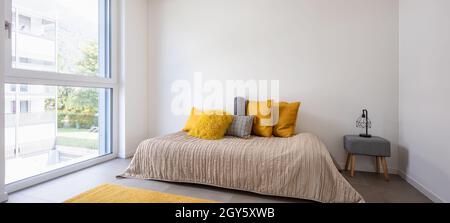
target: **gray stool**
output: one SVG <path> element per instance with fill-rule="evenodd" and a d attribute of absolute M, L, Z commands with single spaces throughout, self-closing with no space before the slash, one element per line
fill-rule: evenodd
<path fill-rule="evenodd" d="M 391 157 L 390 146 L 390 142 L 387 140 L 380 137 L 365 138 L 358 136 L 348 135 L 344 137 L 344 147 L 348 154 L 345 169 L 346 171 L 351 170 L 351 177 L 355 176 L 354 175 L 356 160 L 356 155 L 372 156 L 376 157 L 376 172 L 379 173 L 381 164 L 383 167 L 385 180 L 389 182 L 389 175 L 387 167 L 387 163 L 385 157 Z"/>

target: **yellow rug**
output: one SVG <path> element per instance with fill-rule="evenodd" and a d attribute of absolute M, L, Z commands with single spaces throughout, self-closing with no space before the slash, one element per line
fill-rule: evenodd
<path fill-rule="evenodd" d="M 163 193 L 147 190 L 132 188 L 109 184 L 105 184 L 91 190 L 81 194 L 64 202 L 67 203 L 216 203 L 216 202 L 208 200 L 194 198 Z"/>

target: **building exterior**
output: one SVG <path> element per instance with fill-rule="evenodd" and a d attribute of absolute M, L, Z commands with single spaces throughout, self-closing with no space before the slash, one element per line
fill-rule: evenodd
<path fill-rule="evenodd" d="M 50 110 L 46 104 L 49 100 L 55 101 L 56 97 L 56 88 L 44 86 L 7 84 L 5 87 L 5 151 L 6 158 L 22 157 L 45 151 L 55 148 L 57 125 L 56 109 Z M 55 72 L 57 69 L 57 43 L 56 20 L 39 15 L 34 12 L 14 6 L 12 10 L 12 22 L 13 26 L 12 35 L 12 64 L 13 68 L 29 70 L 33 70 Z"/>
<path fill-rule="evenodd" d="M 50 101 L 54 101 L 56 97 L 56 88 L 52 87 L 32 85 L 15 85 L 7 84 L 5 87 L 5 150 L 6 158 L 13 158 L 19 156 L 25 156 L 47 151 L 51 149 L 55 148 L 57 124 L 56 110 L 45 104 Z"/>
<path fill-rule="evenodd" d="M 56 20 L 51 18 L 47 18 L 25 9 L 14 7 L 12 13 L 12 23 L 13 27 L 12 38 L 12 64 L 14 68 L 23 69 L 45 71 L 51 71 L 55 72 L 57 69 L 57 45 Z"/>

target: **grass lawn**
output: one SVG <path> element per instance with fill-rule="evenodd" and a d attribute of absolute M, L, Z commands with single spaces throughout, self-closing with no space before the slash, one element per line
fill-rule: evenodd
<path fill-rule="evenodd" d="M 64 146 L 84 148 L 93 149 L 97 150 L 99 147 L 99 133 L 93 133 L 88 131 L 90 130 L 86 129 L 66 128 L 60 128 L 58 129 L 57 138 L 57 145 Z"/>

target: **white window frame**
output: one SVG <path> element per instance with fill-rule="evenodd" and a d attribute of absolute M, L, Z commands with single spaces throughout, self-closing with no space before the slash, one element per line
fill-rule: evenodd
<path fill-rule="evenodd" d="M 94 88 L 102 88 L 111 89 L 112 93 L 111 104 L 111 120 L 107 125 L 110 130 L 111 142 L 110 148 L 112 153 L 82 162 L 57 169 L 19 181 L 11 183 L 6 185 L 6 192 L 11 193 L 52 179 L 104 162 L 114 159 L 118 157 L 118 118 L 119 111 L 118 107 L 119 101 L 119 86 L 118 82 L 120 57 L 119 55 L 120 19 L 119 0 L 110 0 L 110 24 L 106 24 L 110 26 L 110 46 L 108 54 L 109 56 L 110 78 L 96 77 L 92 77 L 69 74 L 25 70 L 12 68 L 12 40 L 9 38 L 5 38 L 5 71 L 4 84 L 21 84 L 40 85 L 63 86 Z M 4 2 L 6 11 L 4 21 L 11 22 L 11 16 L 12 0 L 5 0 Z"/>

